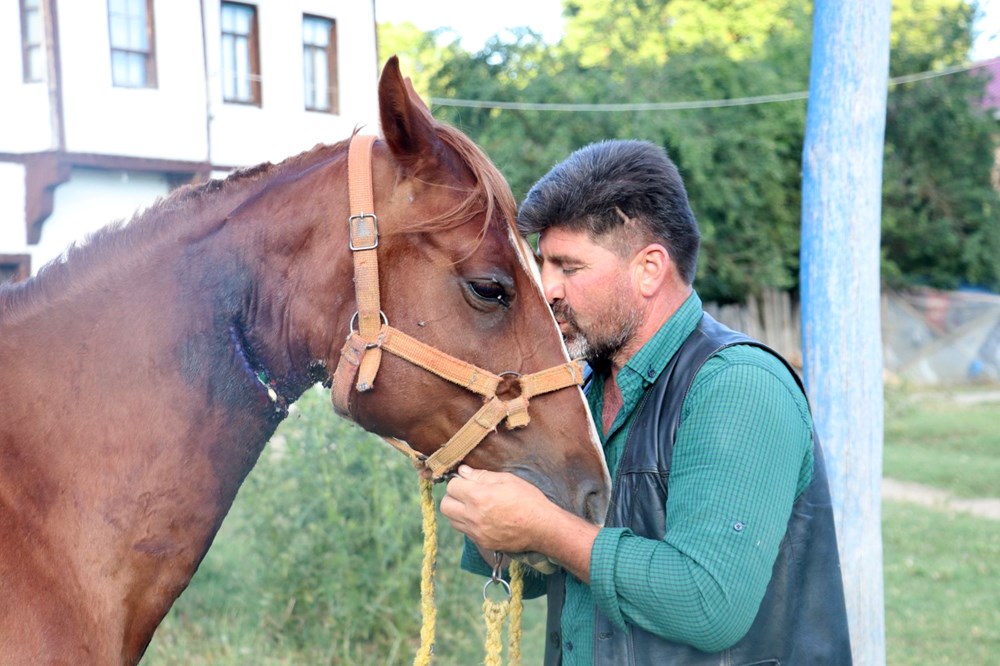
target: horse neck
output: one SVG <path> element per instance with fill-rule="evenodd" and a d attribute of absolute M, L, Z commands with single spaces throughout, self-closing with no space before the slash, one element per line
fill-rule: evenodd
<path fill-rule="evenodd" d="M 0 323 L 0 358 L 6 377 L 0 388 L 0 442 L 0 509 L 19 517 L 19 532 L 11 538 L 33 539 L 70 570 L 91 615 L 106 624 L 128 626 L 124 650 L 141 652 L 159 621 L 191 578 L 241 485 L 281 417 L 247 361 L 265 363 L 290 402 L 308 385 L 307 358 L 323 340 L 291 340 L 286 327 L 295 317 L 282 275 L 294 261 L 286 248 L 308 245 L 308 212 L 285 210 L 286 226 L 277 234 L 275 212 L 263 186 L 244 193 L 242 215 L 184 221 L 184 210 L 148 229 L 148 220 L 106 235 L 25 290 L 31 294 L 9 294 Z M 226 208 L 227 202 L 208 202 L 204 210 Z M 117 257 L 109 249 L 125 245 L 129 253 Z M 346 324 L 349 314 L 329 313 Z M 261 239 L 262 247 L 247 243 L 247 239 Z"/>

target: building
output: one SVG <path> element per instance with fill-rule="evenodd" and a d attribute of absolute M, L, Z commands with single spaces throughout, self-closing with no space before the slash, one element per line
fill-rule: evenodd
<path fill-rule="evenodd" d="M 73 243 L 113 220 L 128 218 L 177 186 L 266 161 L 276 162 L 317 145 L 344 139 L 359 124 L 377 129 L 377 58 L 373 1 L 287 0 L 0 0 L 0 98 L 4 99 L 0 129 L 0 280 L 27 278 Z"/>

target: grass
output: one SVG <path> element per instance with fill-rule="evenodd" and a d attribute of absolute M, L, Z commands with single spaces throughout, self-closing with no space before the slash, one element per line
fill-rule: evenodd
<path fill-rule="evenodd" d="M 996 663 L 1000 643 L 1000 522 L 886 501 L 883 507 L 883 534 L 887 664 L 905 666 L 931 663 L 964 665 Z M 934 486 L 961 497 L 1000 497 L 1000 430 L 997 426 L 998 403 L 965 404 L 938 397 L 917 397 L 907 393 L 891 393 L 887 396 L 884 473 L 887 477 Z"/>
<path fill-rule="evenodd" d="M 324 664 L 411 664 L 419 642 L 420 512 L 415 474 L 403 457 L 373 437 L 332 416 L 327 396 L 317 392 L 301 400 L 296 415 L 285 422 L 248 480 L 199 571 L 157 632 L 143 662 L 144 666 L 312 666 Z M 887 659 L 889 666 L 996 663 L 1000 639 L 1000 523 L 889 502 L 883 508 L 883 526 Z M 1000 496 L 1000 430 L 994 426 L 998 405 L 972 405 L 919 401 L 894 393 L 887 396 L 884 472 L 889 477 L 929 484 L 967 497 Z M 482 580 L 458 569 L 461 538 L 442 520 L 437 577 L 437 637 L 434 664 L 446 666 L 483 663 Z M 532 600 L 525 606 L 524 664 L 541 664 L 544 638 L 544 600 Z"/>
<path fill-rule="evenodd" d="M 979 665 L 995 663 L 1000 652 L 1000 524 L 962 515 L 950 515 L 902 504 L 886 503 L 883 510 L 884 583 L 885 593 L 887 662 L 891 666 L 934 664 Z"/>
<path fill-rule="evenodd" d="M 917 482 L 947 490 L 960 497 L 985 497 L 1000 496 L 1000 428 L 997 423 L 1000 407 L 997 403 L 963 404 L 946 399 L 918 398 L 894 395 L 887 401 L 883 473 L 889 478 Z"/>

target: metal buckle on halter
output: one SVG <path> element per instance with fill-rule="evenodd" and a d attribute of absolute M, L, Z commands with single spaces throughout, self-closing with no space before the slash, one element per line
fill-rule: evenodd
<path fill-rule="evenodd" d="M 379 242 L 378 223 L 377 214 L 363 212 L 356 215 L 349 216 L 349 223 L 350 231 L 349 246 L 352 251 L 369 250 L 377 248 Z M 360 233 L 361 228 L 365 223 L 365 219 L 370 219 L 372 226 L 372 234 Z M 356 238 L 366 238 L 370 236 L 374 239 L 368 244 L 362 245 L 354 243 Z"/>

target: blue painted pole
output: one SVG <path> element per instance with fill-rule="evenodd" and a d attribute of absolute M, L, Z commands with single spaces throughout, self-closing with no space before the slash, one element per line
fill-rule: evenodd
<path fill-rule="evenodd" d="M 803 162 L 801 284 L 804 372 L 817 427 L 828 461 L 855 665 L 870 666 L 885 664 L 883 561 L 881 534 L 881 490 L 883 427 L 883 393 L 880 309 L 880 225 L 882 169 L 888 76 L 891 0 L 816 0 L 814 4 L 812 57 Z"/>

